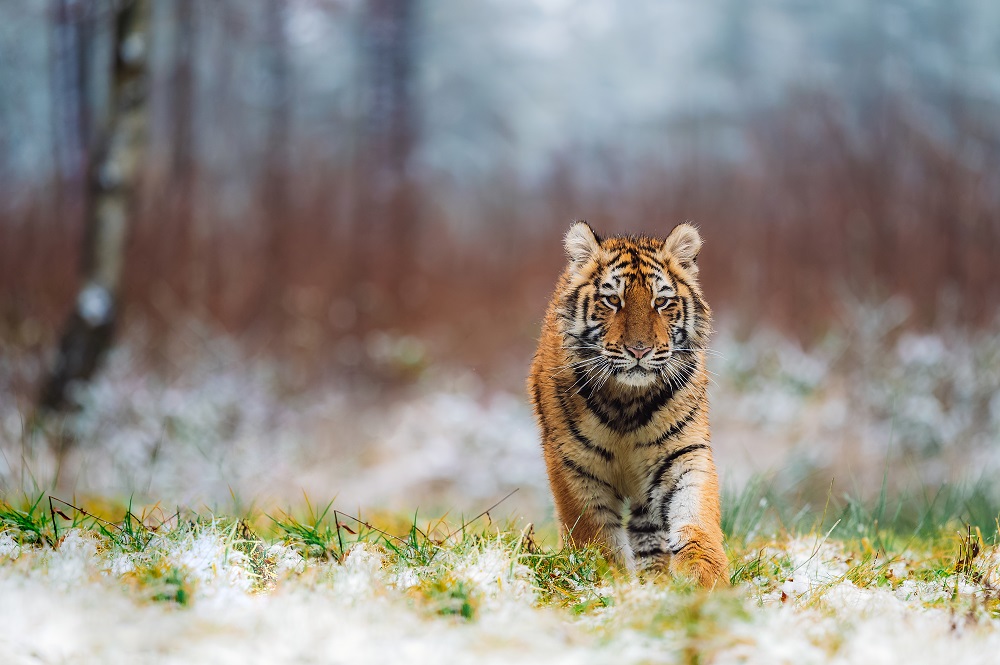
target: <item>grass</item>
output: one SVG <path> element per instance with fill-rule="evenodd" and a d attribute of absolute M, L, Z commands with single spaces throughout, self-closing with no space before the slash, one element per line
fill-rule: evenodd
<path fill-rule="evenodd" d="M 16 536 L 19 544 L 33 544 L 45 541 L 52 545 L 54 534 L 50 536 L 46 532 L 46 518 L 40 507 L 46 495 L 40 493 L 33 501 L 22 501 L 20 508 L 0 501 L 0 530 L 8 531 Z"/>
<path fill-rule="evenodd" d="M 549 630 L 572 631 L 610 654 L 629 653 L 621 662 L 657 662 L 667 648 L 674 663 L 712 662 L 719 655 L 765 646 L 765 639 L 784 639 L 787 628 L 773 608 L 790 607 L 800 618 L 806 646 L 831 656 L 851 649 L 857 617 L 850 594 L 865 594 L 866 604 L 881 596 L 912 612 L 941 612 L 981 631 L 1000 621 L 996 508 L 982 486 L 946 489 L 933 495 L 891 496 L 884 492 L 872 502 L 830 496 L 815 509 L 802 507 L 759 478 L 738 492 L 724 495 L 724 517 L 731 586 L 706 593 L 682 578 L 638 582 L 608 563 L 596 548 L 567 549 L 550 545 L 551 527 L 536 531 L 532 524 L 493 524 L 488 513 L 457 522 L 393 514 L 347 515 L 329 503 L 304 502 L 303 507 L 270 513 L 250 510 L 237 517 L 179 510 L 167 515 L 161 509 L 33 496 L 0 503 L 0 585 L 13 576 L 63 575 L 72 570 L 74 587 L 89 580 L 155 609 L 229 608 L 234 593 L 241 597 L 318 593 L 344 607 L 372 607 L 376 622 L 383 612 L 402 611 L 422 625 L 489 626 L 498 612 L 510 611 Z M 992 528 L 982 528 L 986 517 L 993 514 Z M 65 561 L 90 561 L 67 569 Z"/>
<path fill-rule="evenodd" d="M 439 612 L 469 618 L 475 614 L 475 594 L 453 574 L 454 562 L 488 546 L 498 547 L 508 554 L 510 575 L 516 566 L 529 570 L 537 603 L 581 615 L 610 606 L 615 601 L 604 590 L 624 578 L 595 548 L 567 549 L 539 546 L 534 525 L 494 525 L 486 513 L 468 522 L 450 526 L 442 519 L 419 523 L 417 514 L 407 520 L 395 515 L 352 516 L 333 508 L 333 502 L 318 506 L 306 499 L 304 512 L 249 513 L 243 518 L 176 512 L 165 517 L 157 506 L 137 512 L 130 502 L 117 508 L 117 520 L 108 516 L 116 510 L 105 504 L 93 508 L 41 494 L 11 502 L 0 502 L 0 529 L 23 547 L 56 548 L 69 530 L 83 530 L 96 536 L 102 549 L 121 555 L 132 555 L 140 563 L 129 577 L 134 584 L 152 589 L 151 598 L 185 603 L 192 593 L 181 569 L 162 556 L 149 554 L 151 544 L 163 550 L 165 541 L 196 537 L 208 529 L 220 535 L 228 556 L 237 555 L 251 575 L 253 589 L 267 589 L 274 580 L 274 562 L 268 559 L 268 548 L 276 543 L 293 551 L 305 561 L 342 562 L 362 542 L 380 552 L 389 566 L 416 570 L 430 605 L 441 607 Z M 902 580 L 892 570 L 895 563 L 906 560 L 909 579 L 926 582 L 960 577 L 982 586 L 988 579 L 979 564 L 997 547 L 999 508 L 983 484 L 942 488 L 936 492 L 890 497 L 884 491 L 872 502 L 828 496 L 821 510 L 797 507 L 790 499 L 778 495 L 767 481 L 757 477 L 739 492 L 724 494 L 724 521 L 732 585 L 774 589 L 795 572 L 792 560 L 782 552 L 782 543 L 805 538 L 842 547 L 847 568 L 840 577 L 859 587 L 894 586 Z"/>
<path fill-rule="evenodd" d="M 250 513 L 241 518 L 180 512 L 164 517 L 158 507 L 137 512 L 130 503 L 118 507 L 118 519 L 111 518 L 109 505 L 80 505 L 40 494 L 13 502 L 0 502 L 0 530 L 25 550 L 58 550 L 69 533 L 87 533 L 106 557 L 127 562 L 120 578 L 123 587 L 148 600 L 187 606 L 206 583 L 205 574 L 178 560 L 177 552 L 208 536 L 218 543 L 210 569 L 238 563 L 246 592 L 267 592 L 282 576 L 280 557 L 298 557 L 293 576 L 322 564 L 342 566 L 359 546 L 376 553 L 386 570 L 409 571 L 414 581 L 408 594 L 416 605 L 431 614 L 474 621 L 484 601 L 483 593 L 459 569 L 487 550 L 504 552 L 504 569 L 491 573 L 499 579 L 527 579 L 535 606 L 552 608 L 574 618 L 601 613 L 617 603 L 614 590 L 626 581 L 626 575 L 609 564 L 596 548 L 571 549 L 539 546 L 533 525 L 493 525 L 486 514 L 454 526 L 442 519 L 419 523 L 416 515 L 407 521 L 396 515 L 351 516 L 333 508 L 333 502 L 318 506 L 307 500 L 302 512 Z M 716 594 L 722 599 L 746 589 L 758 604 L 774 594 L 786 601 L 785 584 L 834 548 L 836 563 L 832 573 L 814 583 L 805 606 L 818 607 L 825 592 L 846 581 L 861 589 L 897 589 L 905 582 L 944 585 L 970 584 L 979 589 L 978 611 L 1000 618 L 1000 597 L 994 587 L 999 511 L 982 485 L 944 489 L 932 495 L 888 497 L 883 493 L 871 503 L 849 498 L 827 500 L 821 511 L 803 510 L 777 494 L 766 481 L 757 478 L 739 492 L 724 496 L 724 521 L 733 590 Z M 655 606 L 634 628 L 656 632 L 678 624 L 690 632 L 714 606 L 682 579 L 665 583 L 684 602 Z M 968 611 L 970 600 L 958 593 L 935 595 L 928 605 Z M 814 552 L 792 552 L 803 542 L 813 543 Z M 685 633 L 690 640 L 701 640 L 696 633 Z M 730 606 L 724 613 L 741 615 Z"/>

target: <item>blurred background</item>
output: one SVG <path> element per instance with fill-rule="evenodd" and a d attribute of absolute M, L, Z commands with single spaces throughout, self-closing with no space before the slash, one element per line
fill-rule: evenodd
<path fill-rule="evenodd" d="M 518 486 L 510 509 L 541 520 L 551 513 L 535 430 L 522 389 L 546 302 L 563 263 L 560 237 L 573 219 L 586 218 L 600 232 L 666 233 L 681 220 L 698 224 L 706 243 L 701 259 L 703 285 L 717 317 L 712 401 L 716 453 L 725 482 L 736 488 L 758 473 L 811 501 L 842 491 L 878 492 L 889 467 L 892 487 L 940 488 L 1000 471 L 1000 5 L 992 0 L 846 0 L 832 4 L 787 0 L 630 1 L 571 0 L 0 0 L 0 487 L 220 505 L 333 498 L 359 505 L 476 512 Z M 81 347 L 66 339 L 95 332 L 100 333 Z"/>

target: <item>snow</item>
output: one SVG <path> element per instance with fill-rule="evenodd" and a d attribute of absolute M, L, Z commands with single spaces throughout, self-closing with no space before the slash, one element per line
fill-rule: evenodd
<path fill-rule="evenodd" d="M 17 559 L 20 555 L 21 548 L 17 541 L 8 532 L 0 533 L 0 557 L 10 559 Z"/>
<path fill-rule="evenodd" d="M 286 578 L 294 574 L 303 572 L 305 568 L 305 562 L 301 554 L 289 547 L 278 543 L 271 545 L 267 550 L 266 556 L 268 561 L 272 563 L 274 567 L 273 573 L 276 579 L 281 580 Z"/>
<path fill-rule="evenodd" d="M 125 550 L 87 529 L 62 529 L 57 549 L 28 543 L 27 537 L 0 525 L 0 663 L 268 662 L 510 662 L 595 663 L 686 662 L 691 648 L 715 663 L 988 662 L 1000 647 L 998 619 L 984 608 L 986 588 L 1000 586 L 1000 555 L 994 547 L 978 556 L 969 578 L 953 575 L 929 581 L 914 575 L 919 560 L 907 555 L 885 562 L 890 581 L 867 586 L 847 578 L 858 562 L 841 541 L 817 535 L 772 542 L 761 552 L 779 571 L 700 601 L 673 588 L 620 578 L 590 590 L 609 604 L 579 615 L 543 602 L 530 570 L 501 539 L 488 538 L 474 547 L 443 550 L 430 566 L 405 566 L 378 545 L 354 545 L 342 562 L 309 559 L 285 543 L 245 543 L 222 520 L 162 528 L 138 551 Z M 471 518 L 517 487 L 519 492 L 482 521 L 495 524 L 510 514 L 543 524 L 552 515 L 535 426 L 524 395 L 467 375 L 430 375 L 388 399 L 364 399 L 335 384 L 288 395 L 275 368 L 222 346 L 166 378 L 140 371 L 127 346 L 113 353 L 106 372 L 80 395 L 86 407 L 67 422 L 79 439 L 64 466 L 71 474 L 67 496 L 132 496 L 136 513 L 148 502 L 192 507 L 200 514 L 303 505 L 303 491 L 316 508 L 335 496 L 338 509 L 446 511 Z M 779 467 L 787 483 L 808 473 L 852 474 L 862 486 L 878 487 L 886 459 L 904 451 L 920 482 L 932 482 L 999 470 L 1000 405 L 995 392 L 1000 344 L 996 339 L 911 336 L 875 343 L 840 340 L 808 353 L 788 340 L 762 333 L 749 341 L 719 335 L 711 361 L 714 446 L 721 473 L 737 486 L 753 473 Z M 55 463 L 39 432 L 34 446 L 24 446 L 23 417 L 15 400 L 0 400 L 0 485 L 9 493 L 47 479 Z M 429 594 L 434 579 L 467 595 L 473 619 L 443 613 Z M 153 599 L 168 579 L 190 596 L 185 604 Z M 0 373 L 24 371 L 11 356 L 0 363 Z M 857 469 L 870 467 L 878 476 L 872 485 Z M 0 374 L 0 391 L 13 380 Z M 677 617 L 696 616 L 686 627 Z"/>
<path fill-rule="evenodd" d="M 150 548 L 161 549 L 168 565 L 182 570 L 203 597 L 213 599 L 217 596 L 222 596 L 219 605 L 230 602 L 251 590 L 255 576 L 247 564 L 247 555 L 236 550 L 213 528 L 201 532 L 189 534 L 179 540 L 156 535 Z"/>
<path fill-rule="evenodd" d="M 937 601 L 956 592 L 972 601 L 983 589 L 953 578 L 929 583 L 906 578 L 896 587 L 861 588 L 843 578 L 849 567 L 844 545 L 814 536 L 773 543 L 768 554 L 781 560 L 789 579 L 767 597 L 756 597 L 751 586 L 695 597 L 667 586 L 621 578 L 598 589 L 612 605 L 577 618 L 568 611 L 540 605 L 529 569 L 502 542 L 488 540 L 468 549 L 445 550 L 434 571 L 393 562 L 379 546 L 363 543 L 352 547 L 342 563 L 303 559 L 285 545 L 273 544 L 265 551 L 279 573 L 268 588 L 249 584 L 255 576 L 249 558 L 233 551 L 232 533 L 211 522 L 184 532 L 164 533 L 132 559 L 137 566 L 160 559 L 183 568 L 194 590 L 187 606 L 151 601 L 125 582 L 136 569 L 120 565 L 124 555 L 99 536 L 78 528 L 67 532 L 56 549 L 29 546 L 0 563 L 0 663 L 73 663 L 383 662 L 389 658 L 412 662 L 486 663 L 529 662 L 576 663 L 682 663 L 693 649 L 714 663 L 939 663 L 946 658 L 965 663 L 988 663 L 1000 647 L 1000 620 L 972 609 L 964 615 L 936 607 Z M 478 600 L 474 619 L 437 614 L 419 596 L 420 579 L 445 571 L 469 587 Z M 694 623 L 661 624 L 662 617 L 681 616 L 694 612 Z M 16 545 L 12 532 L 2 532 L 0 548 L 11 553 Z M 997 554 L 992 549 L 983 559 L 987 566 Z"/>
<path fill-rule="evenodd" d="M 509 553 L 497 543 L 476 551 L 456 567 L 456 576 L 465 581 L 480 593 L 483 599 L 483 609 L 489 612 L 511 613 L 530 608 L 535 600 L 534 587 L 529 579 L 530 571 L 526 566 L 512 561 Z"/>
<path fill-rule="evenodd" d="M 944 662 L 993 663 L 1000 644 L 1000 627 L 996 620 L 981 621 L 964 627 L 946 612 L 939 610 L 915 610 L 885 590 L 863 591 L 845 584 L 844 595 L 856 601 L 845 604 L 833 616 L 823 611 L 784 605 L 772 611 L 757 614 L 751 623 L 737 628 L 746 642 L 719 656 L 717 663 L 805 664 L 816 663 L 939 663 Z M 833 596 L 842 592 L 835 586 Z"/>
<path fill-rule="evenodd" d="M 336 496 L 341 507 L 449 510 L 474 515 L 516 488 L 520 492 L 504 509 L 503 516 L 525 506 L 530 520 L 541 521 L 547 514 L 547 484 L 533 417 L 523 395 L 485 388 L 479 380 L 458 374 L 419 384 L 384 403 L 378 396 L 359 398 L 335 382 L 290 396 L 277 376 L 280 370 L 263 361 L 247 362 L 221 342 L 168 378 L 140 371 L 128 347 L 113 352 L 105 372 L 79 395 L 85 408 L 65 421 L 78 439 L 64 464 L 66 493 L 124 496 L 169 506 L 229 506 L 244 500 L 267 509 L 301 504 L 304 495 L 321 505 Z M 15 400 L 0 400 L 0 484 L 11 489 L 52 476 L 57 464 L 51 448 L 41 444 L 22 451 L 24 417 Z M 0 365 L 0 393 L 11 379 Z"/>
<path fill-rule="evenodd" d="M 214 341 L 166 378 L 142 370 L 128 345 L 113 352 L 105 372 L 79 396 L 86 407 L 66 422 L 79 441 L 69 452 L 61 493 L 133 497 L 136 503 L 220 508 L 253 503 L 266 510 L 301 504 L 303 494 L 319 505 L 337 497 L 337 507 L 477 514 L 514 489 L 520 490 L 491 517 L 517 516 L 538 523 L 551 518 L 551 507 L 536 427 L 525 395 L 460 372 L 431 374 L 390 397 L 359 394 L 335 381 L 291 394 L 282 383 L 280 369 L 261 360 L 247 360 L 227 341 Z M 905 462 L 889 481 L 898 485 L 955 483 L 1000 471 L 1000 397 L 1000 338 L 984 335 L 946 336 L 904 335 L 897 340 L 834 339 L 809 353 L 785 338 L 763 331 L 746 341 L 719 332 L 710 358 L 713 447 L 724 485 L 737 488 L 755 474 L 776 474 L 781 489 L 806 478 L 829 477 L 852 481 L 855 487 L 880 487 L 886 459 Z M 34 434 L 37 445 L 24 447 L 25 406 L 13 399 L 0 401 L 0 485 L 30 492 L 50 478 L 57 464 L 43 432 Z M 31 373 L 34 360 L 9 357 L 0 367 L 0 394 L 9 391 L 15 375 Z M 866 335 L 883 335 L 879 315 L 858 316 Z"/>
<path fill-rule="evenodd" d="M 93 533 L 78 529 L 73 529 L 63 537 L 59 548 L 55 550 L 45 550 L 43 554 L 43 568 L 37 571 L 42 574 L 55 586 L 68 589 L 97 574 L 97 539 Z"/>
<path fill-rule="evenodd" d="M 849 569 L 842 543 L 800 538 L 775 546 L 770 555 L 785 554 L 791 574 L 778 590 L 761 598 L 767 611 L 754 613 L 750 623 L 735 626 L 739 641 L 746 640 L 720 657 L 718 663 L 937 663 L 945 661 L 983 663 L 992 662 L 1000 642 L 1000 622 L 994 617 L 977 616 L 972 609 L 965 618 L 956 619 L 954 612 L 935 606 L 941 601 L 957 595 L 968 600 L 975 607 L 975 598 L 982 600 L 984 591 L 964 579 L 953 576 L 933 582 L 903 579 L 895 589 L 881 586 L 862 588 L 843 578 Z M 898 562 L 891 566 L 894 575 L 904 573 L 909 564 Z"/>
<path fill-rule="evenodd" d="M 613 645 L 602 645 L 550 611 L 535 609 L 522 565 L 511 565 L 509 555 L 491 544 L 455 562 L 455 571 L 485 596 L 483 619 L 471 622 L 425 615 L 413 608 L 406 576 L 394 575 L 378 548 L 362 545 L 353 548 L 342 564 L 314 563 L 283 581 L 271 592 L 254 592 L 239 582 L 251 576 L 245 558 L 221 555 L 225 534 L 208 529 L 191 537 L 178 538 L 166 551 L 166 557 L 182 565 L 198 579 L 190 608 L 138 600 L 118 588 L 112 566 L 102 565 L 104 555 L 88 545 L 87 536 L 73 531 L 63 542 L 66 553 L 33 550 L 26 556 L 38 558 L 39 574 L 25 576 L 7 566 L 0 567 L 0 626 L 0 662 L 12 665 L 42 662 L 111 663 L 142 662 L 186 663 L 289 662 L 375 662 L 400 658 L 408 662 L 509 662 L 515 656 L 527 654 L 556 663 L 599 663 L 610 657 Z M 105 577 L 81 577 L 68 587 L 63 572 L 51 567 L 51 558 L 84 563 L 81 552 L 89 552 L 86 570 L 107 570 Z M 241 602 L 218 603 L 218 586 L 230 588 L 242 596 Z"/>

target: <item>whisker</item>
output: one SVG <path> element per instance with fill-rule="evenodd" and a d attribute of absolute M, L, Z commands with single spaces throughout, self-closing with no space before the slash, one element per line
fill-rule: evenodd
<path fill-rule="evenodd" d="M 725 357 L 722 353 L 715 350 L 707 347 L 703 348 L 693 348 L 684 347 L 680 348 L 673 348 L 674 351 L 691 353 L 695 353 L 701 351 L 709 355 L 717 357 L 721 359 L 725 359 Z"/>
<path fill-rule="evenodd" d="M 577 360 L 558 366 L 553 369 L 557 369 L 580 366 L 593 363 L 603 359 L 599 356 L 598 357 L 588 358 Z"/>
<path fill-rule="evenodd" d="M 716 377 L 720 376 L 718 373 L 708 369 L 699 363 L 688 361 L 684 361 L 679 359 L 673 362 L 679 367 L 689 367 L 694 369 L 703 371 L 708 374 Z M 669 361 L 666 365 L 672 364 Z"/>
<path fill-rule="evenodd" d="M 696 361 L 677 358 L 672 363 L 668 362 L 663 367 L 675 374 L 678 368 L 691 367 L 697 370 L 703 371 L 710 375 L 719 376 L 718 374 L 709 370 Z M 706 377 L 712 384 L 721 389 L 720 384 L 711 376 Z M 677 379 L 681 379 L 678 375 Z"/>
<path fill-rule="evenodd" d="M 602 364 L 598 364 L 598 365 L 586 368 L 581 376 L 568 388 L 564 391 L 564 395 L 568 393 L 579 384 L 583 383 L 575 393 L 579 393 L 586 384 L 596 375 L 594 373 L 596 370 L 599 376 L 600 371 L 603 366 Z"/>
<path fill-rule="evenodd" d="M 594 392 L 599 392 L 603 388 L 609 377 L 614 373 L 607 369 L 602 375 L 594 389 Z"/>
<path fill-rule="evenodd" d="M 669 366 L 664 365 L 661 369 L 661 374 L 671 389 L 675 391 L 675 387 L 673 381 L 673 374 L 670 370 Z"/>
<path fill-rule="evenodd" d="M 555 372 L 553 372 L 552 376 L 558 376 L 567 372 L 571 370 L 575 371 L 579 369 L 585 372 L 590 372 L 599 368 L 599 365 L 595 365 L 590 367 L 564 367 Z"/>
<path fill-rule="evenodd" d="M 598 373 L 594 376 L 593 376 L 581 385 L 576 391 L 577 395 L 589 384 L 595 379 L 593 378 L 598 378 L 603 375 L 603 371 Z M 602 366 L 606 369 L 607 366 Z"/>

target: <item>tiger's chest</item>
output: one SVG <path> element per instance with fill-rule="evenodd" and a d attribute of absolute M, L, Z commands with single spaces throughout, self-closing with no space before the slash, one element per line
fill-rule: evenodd
<path fill-rule="evenodd" d="M 690 408 L 688 401 L 677 396 L 663 401 L 652 392 L 636 402 L 627 402 L 621 406 L 615 406 L 615 400 L 606 399 L 601 402 L 602 409 L 593 408 L 596 399 L 587 400 L 583 395 L 578 397 L 575 424 L 582 436 L 570 438 L 569 445 L 581 449 L 573 452 L 584 453 L 583 446 L 597 447 L 607 454 L 586 456 L 591 466 L 614 487 L 623 498 L 641 496 L 646 493 L 651 472 L 663 457 L 664 452 L 685 444 L 688 438 L 684 425 L 691 419 L 690 414 L 699 410 Z M 656 403 L 655 408 L 649 408 L 650 403 Z"/>

